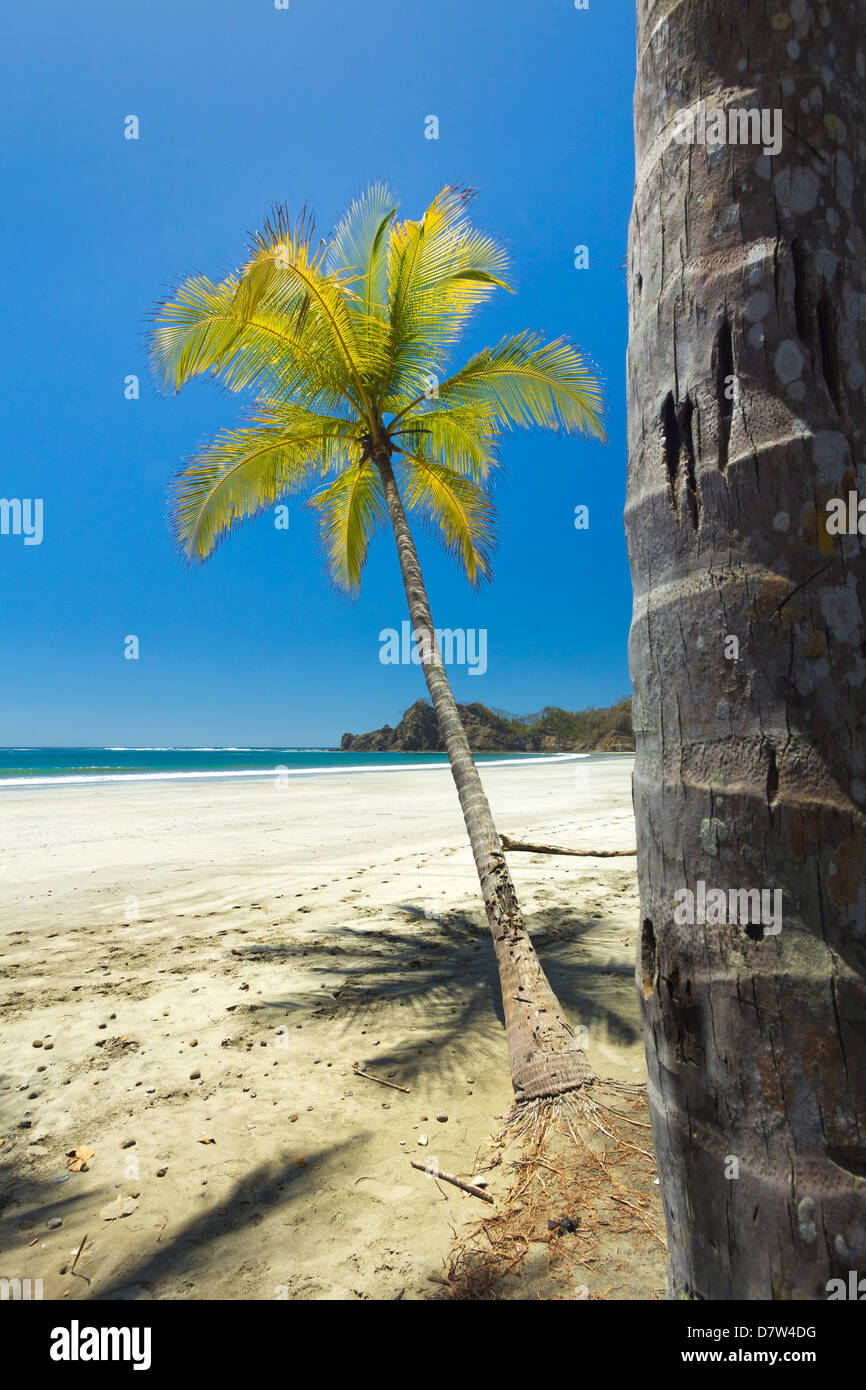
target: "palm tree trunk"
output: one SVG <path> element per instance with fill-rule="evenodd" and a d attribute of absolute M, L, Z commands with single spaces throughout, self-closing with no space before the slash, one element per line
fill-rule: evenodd
<path fill-rule="evenodd" d="M 863 63 L 866 3 L 814 6 L 638 0 L 635 197 L 630 231 L 629 472 L 626 518 L 634 591 L 631 652 L 636 740 L 634 788 L 642 926 L 638 981 L 649 1070 L 649 1098 L 669 1239 L 669 1287 L 674 1296 L 707 1299 L 826 1299 L 828 1280 L 866 1269 L 866 559 L 863 537 L 827 534 L 827 502 L 865 484 L 866 296 Z M 700 114 L 732 109 L 772 114 L 782 141 L 681 142 L 684 110 Z M 781 893 L 781 921 L 743 921 L 744 889 Z M 699 885 L 723 890 L 726 912 L 717 925 L 696 910 Z M 696 895 L 691 922 L 679 892 Z"/>
<path fill-rule="evenodd" d="M 416 640 L 424 642 L 427 655 L 423 667 L 428 689 L 448 755 L 478 874 L 499 968 L 513 1087 L 517 1103 L 561 1094 L 591 1083 L 596 1077 L 580 1048 L 551 988 L 527 932 L 493 819 L 434 635 L 434 630 L 419 561 L 387 452 L 380 452 L 375 459 L 380 471 Z"/>

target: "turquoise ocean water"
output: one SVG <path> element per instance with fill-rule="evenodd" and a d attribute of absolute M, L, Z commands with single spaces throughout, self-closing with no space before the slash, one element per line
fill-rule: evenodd
<path fill-rule="evenodd" d="M 166 780 L 317 775 L 447 765 L 446 755 L 439 753 L 402 753 L 348 752 L 326 748 L 268 747 L 246 748 L 46 748 L 20 748 L 0 747 L 0 787 Z M 571 759 L 576 755 L 549 755 L 482 753 L 475 755 L 479 764 Z"/>

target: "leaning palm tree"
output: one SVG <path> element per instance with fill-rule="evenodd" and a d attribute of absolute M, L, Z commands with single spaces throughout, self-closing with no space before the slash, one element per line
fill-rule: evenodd
<path fill-rule="evenodd" d="M 256 401 L 244 426 L 222 433 L 189 462 L 174 484 L 170 519 L 180 551 L 191 562 L 203 562 L 234 526 L 291 494 L 306 493 L 319 518 L 329 574 L 339 590 L 357 593 L 371 536 L 387 520 L 393 532 L 416 641 L 469 834 L 500 971 L 515 1101 L 531 1102 L 586 1087 L 595 1077 L 556 1000 L 526 930 L 503 851 L 442 661 L 408 514 L 431 527 L 474 585 L 490 575 L 494 512 L 488 489 L 498 435 L 515 426 L 536 426 L 602 438 L 600 385 L 579 353 L 562 338 L 548 343 L 532 331 L 505 338 L 447 375 L 447 356 L 474 310 L 505 284 L 506 253 L 467 220 L 468 192 L 445 187 L 418 221 L 399 220 L 392 192 L 377 184 L 355 201 L 329 242 L 314 242 L 313 224 L 304 214 L 293 224 L 280 206 L 254 237 L 243 269 L 219 282 L 189 278 L 157 313 L 151 351 L 155 375 L 165 391 L 207 372 L 235 391 L 252 391 Z"/>

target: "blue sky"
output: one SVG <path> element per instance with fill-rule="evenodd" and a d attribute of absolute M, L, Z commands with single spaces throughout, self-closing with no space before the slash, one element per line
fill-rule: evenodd
<path fill-rule="evenodd" d="M 483 676 L 452 668 L 456 696 L 518 712 L 609 703 L 629 690 L 626 649 L 631 599 L 622 522 L 625 488 L 626 237 L 633 179 L 634 0 L 590 0 L 586 11 L 567 0 L 291 0 L 287 11 L 267 0 L 88 0 L 84 6 L 45 0 L 37 6 L 15 6 L 4 18 L 3 58 L 5 333 L 2 339 L 4 445 L 0 497 L 44 499 L 44 538 L 39 546 L 0 534 L 0 744 L 326 744 L 390 721 L 425 691 L 420 667 L 381 665 L 378 634 L 407 616 L 392 538 L 383 532 L 373 546 L 361 596 L 353 603 L 336 595 L 323 575 L 312 517 L 293 501 L 288 531 L 277 531 L 269 513 L 241 530 L 200 570 L 184 570 L 172 552 L 165 520 L 165 485 L 198 442 L 237 419 L 243 402 L 202 381 L 169 400 L 157 395 L 148 378 L 144 347 L 150 308 L 179 277 L 195 271 L 216 277 L 239 264 L 247 239 L 275 200 L 314 209 L 320 231 L 329 231 L 351 197 L 373 178 L 389 181 L 414 217 L 446 182 L 477 186 L 474 220 L 509 246 L 517 295 L 501 295 L 474 321 L 461 356 L 524 327 L 570 336 L 592 357 L 606 382 L 608 444 L 524 433 L 505 438 L 496 488 L 500 539 L 493 582 L 475 592 L 430 539 L 419 540 L 436 625 L 488 631 L 488 668 Z M 124 378 L 140 375 L 141 399 L 125 400 Z M 123 659 L 127 634 L 140 638 L 140 660 Z M 124 117 L 139 116 L 140 139 L 124 140 Z M 439 117 L 439 140 L 424 139 L 425 116 Z M 574 528 L 576 505 L 589 506 L 589 530 Z M 589 269 L 574 269 L 574 247 L 589 247 Z"/>

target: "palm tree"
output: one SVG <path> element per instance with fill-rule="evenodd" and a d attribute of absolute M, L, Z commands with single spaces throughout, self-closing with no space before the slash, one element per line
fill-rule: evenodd
<path fill-rule="evenodd" d="M 232 528 L 290 494 L 311 491 L 308 503 L 318 514 L 330 577 L 349 595 L 358 591 L 370 539 L 381 523 L 390 522 L 424 674 L 447 751 L 474 856 L 500 971 L 513 1086 L 518 1105 L 580 1089 L 595 1078 L 556 1000 L 526 930 L 503 851 L 434 636 L 430 608 L 407 512 L 431 527 L 474 585 L 490 575 L 494 512 L 487 486 L 500 433 L 515 426 L 536 426 L 602 438 L 600 385 L 578 352 L 565 340 L 546 342 L 534 331 L 507 337 L 446 376 L 447 356 L 474 310 L 505 284 L 506 254 L 493 240 L 473 227 L 467 217 L 468 191 L 445 187 L 418 221 L 398 220 L 394 196 L 378 184 L 355 201 L 329 241 L 314 242 L 313 225 L 305 214 L 293 225 L 283 207 L 277 208 L 254 238 L 244 268 L 218 283 L 190 278 L 157 312 L 151 353 L 162 389 L 177 390 L 189 379 L 208 372 L 234 391 L 253 391 L 256 401 L 243 427 L 222 433 L 190 461 L 175 482 L 171 515 L 175 539 L 188 561 L 203 562 Z"/>
<path fill-rule="evenodd" d="M 866 275 L 863 93 L 864 0 L 827 7 L 638 2 L 638 69 L 635 104 L 637 178 L 630 236 L 629 475 L 626 517 L 634 590 L 631 651 L 636 739 L 634 791 L 643 926 L 638 977 L 649 1068 L 649 1100 L 669 1237 L 671 1290 L 675 1296 L 708 1299 L 826 1299 L 829 1281 L 866 1268 L 866 624 L 866 552 L 861 535 L 833 535 L 827 505 L 865 484 Z M 742 893 L 759 889 L 781 894 L 781 920 L 758 921 Z M 700 883 L 725 895 L 727 920 L 696 911 Z M 725 112 L 726 144 L 699 143 L 705 129 L 719 134 Z M 683 888 L 696 894 L 693 921 L 684 910 Z"/>

